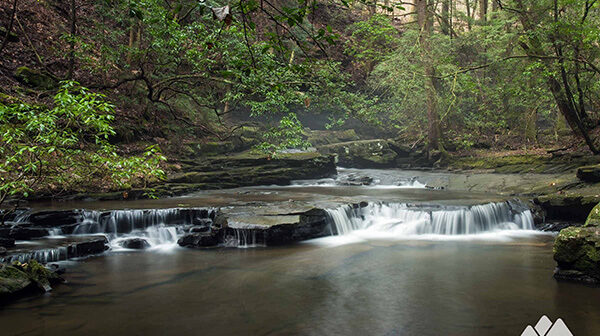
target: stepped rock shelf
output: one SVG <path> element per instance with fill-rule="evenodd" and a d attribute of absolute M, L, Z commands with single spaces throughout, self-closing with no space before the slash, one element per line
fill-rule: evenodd
<path fill-rule="evenodd" d="M 429 234 L 455 235 L 460 234 L 474 234 L 492 230 L 517 229 L 533 229 L 533 217 L 528 207 L 518 200 L 502 201 L 469 201 L 465 204 L 453 204 L 448 200 L 440 200 L 439 204 L 426 203 L 368 202 L 348 203 L 338 200 L 329 199 L 327 207 L 319 208 L 310 203 L 297 200 L 277 201 L 261 205 L 250 202 L 243 205 L 214 208 L 184 207 L 160 209 L 110 210 L 67 210 L 33 211 L 25 210 L 15 213 L 0 233 L 6 247 L 0 261 L 4 262 L 36 260 L 43 263 L 47 263 L 101 253 L 107 250 L 155 248 L 177 244 L 186 247 L 208 248 L 217 247 L 246 247 L 279 245 L 328 236 L 346 234 L 353 230 L 366 229 L 384 230 L 403 228 L 403 233 L 408 235 Z M 381 218 L 394 219 L 394 223 L 380 228 L 376 224 Z"/>

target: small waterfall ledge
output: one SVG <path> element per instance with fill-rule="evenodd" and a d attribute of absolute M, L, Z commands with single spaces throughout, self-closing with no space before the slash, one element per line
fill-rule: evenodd
<path fill-rule="evenodd" d="M 345 235 L 358 230 L 364 230 L 382 233 L 389 233 L 390 237 L 399 236 L 430 235 L 464 235 L 484 233 L 507 230 L 534 230 L 534 220 L 530 209 L 522 202 L 514 200 L 469 206 L 420 206 L 401 203 L 364 203 L 352 206 L 348 205 L 326 210 L 335 235 Z"/>
<path fill-rule="evenodd" d="M 243 248 L 281 245 L 316 238 L 347 235 L 357 232 L 375 232 L 380 237 L 409 237 L 423 235 L 455 236 L 518 230 L 534 230 L 534 223 L 531 211 L 524 203 L 516 200 L 467 206 L 420 205 L 401 203 L 380 203 L 374 202 L 346 205 L 331 209 L 314 209 L 293 215 L 263 215 L 272 221 L 273 217 L 295 217 L 291 220 L 278 222 L 271 225 L 258 225 L 212 208 L 180 208 L 98 211 L 78 210 L 19 213 L 8 226 L 0 229 L 0 238 L 17 240 L 16 246 L 8 248 L 7 254 L 0 257 L 0 262 L 21 261 L 35 259 L 44 263 L 58 261 L 100 253 L 109 248 L 113 250 L 173 247 L 177 245 L 196 248 L 219 247 L 234 247 Z"/>

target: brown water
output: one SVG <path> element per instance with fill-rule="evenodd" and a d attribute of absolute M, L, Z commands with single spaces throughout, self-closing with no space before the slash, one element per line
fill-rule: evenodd
<path fill-rule="evenodd" d="M 534 324 L 545 313 L 551 320 L 561 317 L 576 336 L 600 334 L 600 289 L 569 283 L 558 283 L 552 277 L 551 237 L 538 235 L 506 241 L 371 241 L 332 247 L 309 243 L 277 248 L 198 250 L 174 249 L 161 252 L 135 252 L 113 253 L 68 264 L 67 282 L 46 296 L 23 299 L 0 310 L 0 335 L 11 335 L 519 335 L 528 324 Z"/>

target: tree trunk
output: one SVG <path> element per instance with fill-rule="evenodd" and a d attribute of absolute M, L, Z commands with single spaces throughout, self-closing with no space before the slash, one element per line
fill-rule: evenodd
<path fill-rule="evenodd" d="M 70 39 L 70 43 L 69 62 L 69 66 L 68 71 L 67 78 L 72 79 L 74 70 L 75 60 L 75 45 L 76 23 L 76 0 L 71 0 L 71 16 Z"/>
<path fill-rule="evenodd" d="M 417 19 L 420 30 L 419 41 L 421 49 L 421 61 L 424 67 L 425 79 L 426 104 L 428 124 L 428 151 L 436 150 L 440 149 L 440 122 L 436 104 L 436 95 L 434 83 L 435 68 L 431 59 L 431 50 L 429 37 L 432 27 L 432 17 L 428 9 L 428 0 L 415 0 L 415 5 L 417 12 Z"/>
<path fill-rule="evenodd" d="M 467 19 L 467 27 L 470 32 L 471 28 L 471 5 L 469 0 L 465 0 L 466 9 Z"/>
<path fill-rule="evenodd" d="M 589 136 L 587 128 L 582 121 L 579 114 L 573 102 L 572 94 L 568 87 L 563 87 L 557 78 L 552 74 L 548 74 L 546 79 L 548 87 L 554 98 L 556 104 L 560 112 L 565 118 L 569 126 L 575 135 L 583 137 L 590 150 L 595 154 L 599 154 L 600 152 L 596 147 L 593 141 Z M 543 48 L 541 43 L 535 34 L 529 34 L 528 40 L 529 44 L 520 43 L 526 53 L 534 59 L 538 59 L 542 57 L 543 63 L 548 70 L 552 70 L 553 64 L 553 59 L 545 57 L 546 53 Z M 534 31 L 533 21 L 528 16 L 528 10 L 524 5 L 522 0 L 514 0 L 519 12 L 519 19 L 526 33 Z M 563 84 L 567 84 L 563 77 Z"/>
<path fill-rule="evenodd" d="M 488 2 L 488 0 L 479 0 L 479 17 L 481 24 L 485 24 L 487 20 Z"/>
<path fill-rule="evenodd" d="M 6 33 L 3 39 L 2 45 L 0 47 L 0 54 L 6 45 L 10 37 L 11 32 L 14 24 L 15 16 L 17 5 L 17 0 L 14 0 L 11 13 L 11 16 L 8 27 L 6 29 Z"/>
<path fill-rule="evenodd" d="M 450 0 L 442 0 L 441 19 L 441 32 L 446 35 L 450 35 L 451 30 L 450 13 Z"/>

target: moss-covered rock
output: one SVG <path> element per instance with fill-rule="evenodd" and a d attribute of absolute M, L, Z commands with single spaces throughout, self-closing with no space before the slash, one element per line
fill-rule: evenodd
<path fill-rule="evenodd" d="M 541 206 L 545 210 L 548 217 L 552 219 L 568 220 L 568 221 L 581 223 L 585 221 L 588 215 L 600 200 L 600 196 L 596 195 L 584 195 L 577 193 L 552 193 L 554 194 L 543 195 L 536 198 L 535 203 Z"/>
<path fill-rule="evenodd" d="M 555 241 L 553 249 L 555 259 L 558 265 L 555 274 L 555 278 L 563 280 L 571 280 L 590 283 L 600 283 L 600 205 L 597 205 L 591 212 L 584 226 L 582 227 L 571 227 L 561 230 Z"/>
<path fill-rule="evenodd" d="M 50 90 L 57 87 L 57 82 L 50 76 L 41 72 L 23 66 L 18 68 L 15 72 L 15 78 L 20 82 L 33 88 Z"/>
<path fill-rule="evenodd" d="M 43 292 L 51 290 L 51 285 L 63 281 L 58 274 L 48 269 L 33 259 L 26 263 L 20 263 L 16 262 L 11 265 L 0 264 L 0 302 L 28 293 Z"/>
<path fill-rule="evenodd" d="M 352 141 L 321 146 L 317 148 L 320 153 L 337 155 L 338 164 L 345 167 L 360 168 L 383 168 L 396 166 L 397 153 L 391 149 L 387 141 L 380 139 L 372 140 Z"/>
<path fill-rule="evenodd" d="M 349 129 L 347 130 L 324 131 L 320 130 L 305 130 L 304 134 L 309 142 L 314 146 L 321 146 L 331 144 L 360 140 L 360 137 L 356 133 L 354 129 Z"/>
<path fill-rule="evenodd" d="M 576 173 L 577 177 L 583 181 L 588 182 L 595 183 L 600 182 L 600 165 L 589 165 L 591 166 L 586 166 L 580 167 L 578 168 Z"/>
<path fill-rule="evenodd" d="M 168 180 L 169 184 L 173 184 L 180 188 L 186 185 L 194 186 L 198 189 L 219 189 L 246 186 L 275 184 L 284 185 L 288 184 L 293 180 L 329 177 L 336 174 L 336 169 L 333 157 L 321 155 L 317 153 L 288 153 L 273 157 L 258 153 L 246 152 L 233 156 L 224 156 L 186 163 L 181 172 L 173 175 Z"/>

